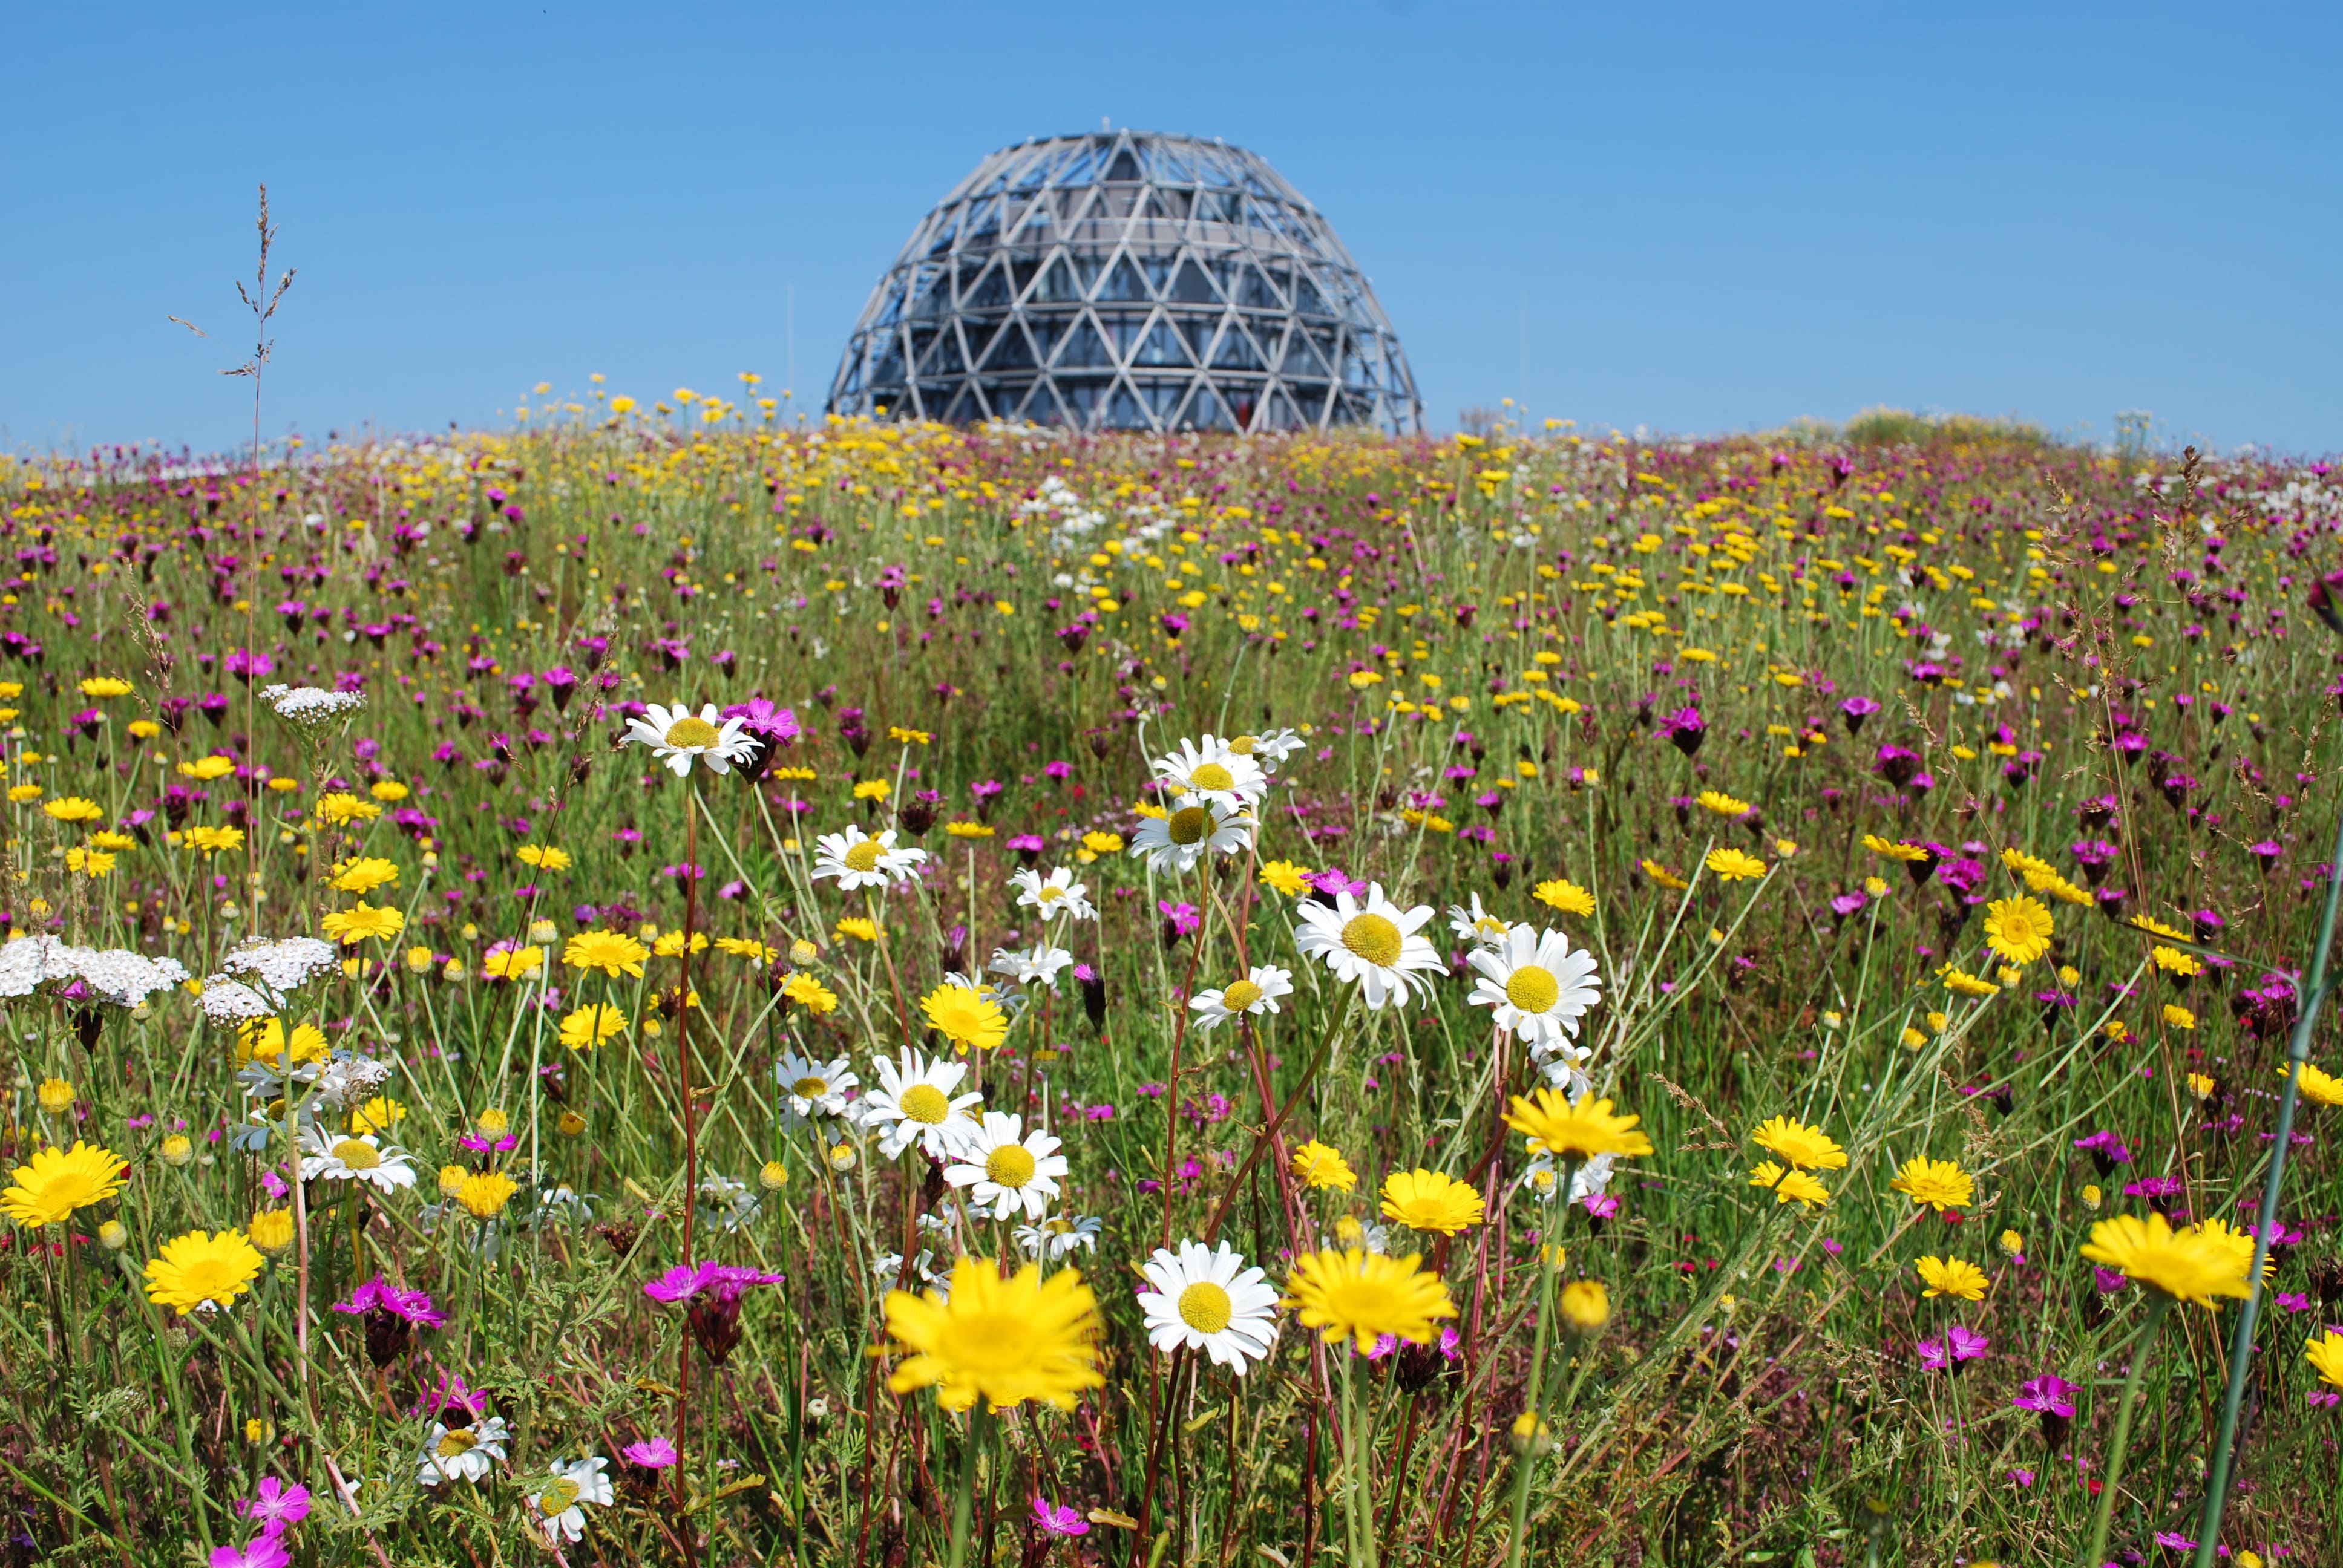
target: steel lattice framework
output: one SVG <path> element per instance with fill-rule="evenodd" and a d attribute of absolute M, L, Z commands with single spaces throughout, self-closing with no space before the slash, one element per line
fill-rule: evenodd
<path fill-rule="evenodd" d="M 1372 425 L 1406 435 L 1421 429 L 1421 405 L 1401 346 L 1365 278 L 1322 214 L 1256 155 L 1221 142 L 1125 130 L 1028 141 L 990 156 L 922 220 L 871 296 L 836 373 L 828 405 L 837 414 L 892 414 L 960 423 L 1003 417 L 1087 428 L 1252 430 Z"/>

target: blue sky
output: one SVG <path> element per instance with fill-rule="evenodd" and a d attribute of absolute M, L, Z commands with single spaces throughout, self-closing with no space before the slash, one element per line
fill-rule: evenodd
<path fill-rule="evenodd" d="M 0 192 L 12 220 L 0 266 L 0 448 L 147 438 L 218 447 L 246 428 L 246 388 L 214 374 L 249 347 L 231 284 L 249 273 L 254 186 L 266 179 L 297 280 L 279 318 L 263 418 L 271 434 L 490 423 L 536 381 L 644 393 L 788 378 L 793 286 L 795 392 L 815 410 L 868 290 L 922 212 L 985 152 L 1029 136 L 1115 123 L 1222 136 L 1259 150 L 1329 215 L 1371 276 L 1411 356 L 1432 423 L 1514 396 L 1534 415 L 1686 433 L 1755 427 L 1882 404 L 2026 417 L 2058 430 L 2107 437 L 2117 410 L 2147 408 L 2170 436 L 2323 453 L 2343 447 L 2343 124 L 2331 82 L 2343 12 L 2332 6 L 2089 5 L 1353 5 L 664 6 L 476 2 L 458 6 L 11 6 L 13 76 L 0 108 Z"/>

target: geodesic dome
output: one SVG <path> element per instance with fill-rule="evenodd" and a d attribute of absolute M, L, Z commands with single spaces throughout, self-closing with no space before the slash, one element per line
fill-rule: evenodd
<path fill-rule="evenodd" d="M 1216 141 L 1123 130 L 1029 141 L 990 156 L 923 219 L 872 294 L 837 370 L 828 405 L 835 414 L 889 414 L 962 423 L 1001 417 L 1086 428 L 1251 430 L 1371 426 L 1403 434 L 1420 430 L 1422 407 L 1401 346 L 1364 276 L 1322 216 L 1255 154 Z"/>

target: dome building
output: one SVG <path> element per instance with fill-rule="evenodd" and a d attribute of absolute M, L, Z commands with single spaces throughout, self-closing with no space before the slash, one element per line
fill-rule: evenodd
<path fill-rule="evenodd" d="M 1421 429 L 1422 409 L 1403 350 L 1366 279 L 1322 214 L 1256 155 L 1221 142 L 1124 130 L 1031 140 L 990 156 L 921 221 L 871 295 L 838 368 L 828 401 L 830 412 L 967 422 L 1011 419 L 1092 429 L 1237 431 L 1371 426 L 1405 435 Z"/>

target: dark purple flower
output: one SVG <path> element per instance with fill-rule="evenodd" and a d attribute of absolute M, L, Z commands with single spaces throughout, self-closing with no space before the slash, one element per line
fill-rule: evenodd
<path fill-rule="evenodd" d="M 1849 734 L 1858 733 L 1866 719 L 1881 710 L 1881 705 L 1870 698 L 1858 696 L 1845 699 L 1839 706 Z"/>
<path fill-rule="evenodd" d="M 2101 1177 L 2108 1174 L 2117 1165 L 2130 1164 L 2132 1158 L 2131 1151 L 2115 1133 L 2104 1130 L 2073 1141 L 2073 1146 L 2090 1154 Z"/>
<path fill-rule="evenodd" d="M 645 1283 L 645 1293 L 661 1302 L 687 1303 L 687 1326 L 711 1365 L 724 1367 L 741 1337 L 739 1320 L 742 1295 L 751 1287 L 780 1283 L 785 1276 L 746 1267 L 704 1261 L 696 1267 L 678 1264 L 659 1280 Z"/>

